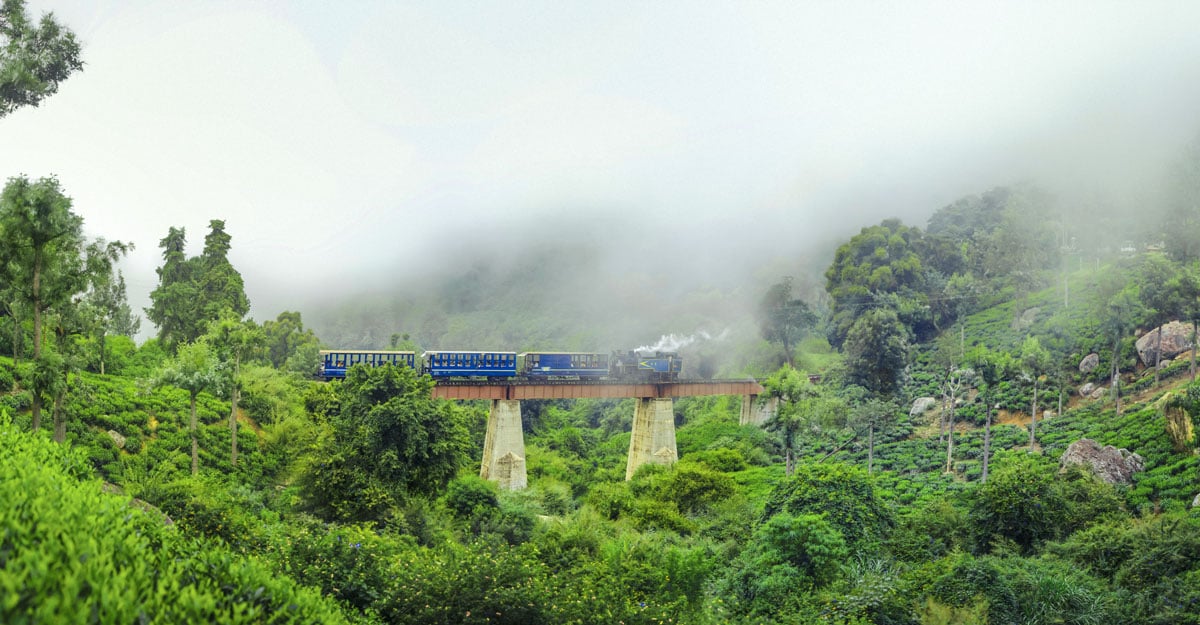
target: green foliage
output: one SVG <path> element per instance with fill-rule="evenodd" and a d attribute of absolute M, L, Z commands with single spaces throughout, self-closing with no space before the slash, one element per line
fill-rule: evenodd
<path fill-rule="evenodd" d="M 73 212 L 71 199 L 65 195 L 58 180 L 52 177 L 31 181 L 22 175 L 9 179 L 0 195 L 0 282 L 4 283 L 3 299 L 11 314 L 19 311 L 32 319 L 32 356 L 37 370 L 32 378 L 32 423 L 34 430 L 40 427 L 42 399 L 49 399 L 54 402 L 55 436 L 60 442 L 64 435 L 63 415 L 60 410 L 71 372 L 79 368 L 72 352 L 75 335 L 84 334 L 91 319 L 88 308 L 73 302 L 91 288 L 108 280 L 114 264 L 129 248 L 121 242 L 87 241 L 83 235 L 81 217 Z M 5 12 L 13 14 L 15 32 L 10 34 L 15 40 L 27 35 L 22 32 L 23 8 L 5 5 Z M 47 325 L 53 329 L 55 354 L 44 354 Z"/>
<path fill-rule="evenodd" d="M 98 482 L 83 480 L 88 470 L 81 454 L 37 436 L 18 433 L 5 421 L 0 426 L 0 518 L 0 548 L 4 564 L 0 569 L 0 587 L 6 588 L 0 603 L 0 620 L 6 623 L 79 622 L 339 623 L 347 622 L 335 605 L 255 561 L 242 559 L 208 543 L 188 540 L 157 517 L 131 507 L 129 499 L 102 493 Z"/>
<path fill-rule="evenodd" d="M 189 258 L 185 256 L 186 232 L 184 228 L 170 227 L 166 237 L 158 243 L 163 252 L 163 265 L 158 268 L 159 284 L 150 294 L 151 305 L 146 311 L 148 318 L 158 327 L 158 338 L 167 350 L 173 351 L 181 345 L 197 340 L 207 331 L 209 324 L 231 312 L 239 320 L 249 311 L 249 301 L 245 294 L 241 275 L 227 259 L 231 238 L 224 230 L 225 225 L 223 220 L 210 220 L 210 233 L 206 236 L 204 250 L 200 256 Z"/>
<path fill-rule="evenodd" d="M 908 348 L 905 330 L 894 311 L 883 309 L 869 311 L 858 317 L 847 332 L 844 349 L 846 357 L 847 382 L 864 388 L 879 397 L 892 397 L 898 392 L 903 381 L 904 370 L 908 361 Z"/>
<path fill-rule="evenodd" d="M 728 473 L 745 470 L 749 466 L 741 452 L 734 449 L 723 448 L 719 449 L 703 450 L 688 454 L 684 457 L 686 461 L 706 466 L 714 470 Z"/>
<path fill-rule="evenodd" d="M 767 500 L 763 515 L 764 520 L 783 512 L 794 515 L 821 514 L 844 538 L 853 551 L 872 550 L 894 521 L 883 501 L 876 495 L 871 478 L 861 468 L 837 463 L 801 464 L 793 477 L 780 483 Z"/>
<path fill-rule="evenodd" d="M 335 411 L 328 415 L 333 435 L 325 440 L 302 474 L 301 483 L 307 500 L 314 511 L 327 518 L 348 521 L 383 521 L 408 494 L 432 494 L 441 490 L 457 473 L 466 460 L 471 445 L 467 426 L 468 412 L 452 403 L 431 399 L 432 379 L 418 376 L 411 368 L 387 366 L 370 368 L 356 365 L 350 369 L 344 381 L 333 385 L 334 402 L 328 406 Z"/>
<path fill-rule="evenodd" d="M 942 498 L 925 500 L 898 513 L 895 527 L 888 535 L 884 546 L 889 553 L 899 560 L 911 562 L 921 562 L 939 559 L 957 551 L 964 551 L 970 547 L 971 529 L 967 512 L 953 502 Z"/>
<path fill-rule="evenodd" d="M 830 343 L 837 347 L 842 347 L 856 321 L 869 311 L 884 308 L 906 311 L 905 325 L 919 336 L 925 336 L 933 327 L 928 317 L 927 273 L 923 268 L 920 253 L 922 234 L 919 228 L 905 226 L 897 219 L 887 219 L 879 225 L 866 228 L 837 249 L 833 263 L 825 273 L 827 290 L 832 300 L 829 333 Z"/>
<path fill-rule="evenodd" d="M 817 318 L 805 301 L 792 298 L 793 278 L 787 277 L 770 287 L 760 303 L 758 311 L 761 335 L 768 341 L 779 343 L 783 349 L 786 361 L 790 366 L 794 361 L 794 349 L 808 331 L 816 323 Z"/>
<path fill-rule="evenodd" d="M 1121 622 L 1114 597 L 1099 580 L 1091 577 L 1065 562 L 1046 559 L 979 557 L 957 554 L 944 559 L 949 569 L 928 583 L 929 596 L 938 604 L 974 613 L 986 604 L 988 623 L 1030 623 L 1043 624 L 1068 623 L 1083 625 L 1092 623 Z"/>
<path fill-rule="evenodd" d="M 321 343 L 311 329 L 305 329 L 299 312 L 286 311 L 279 314 L 275 320 L 264 321 L 262 327 L 265 337 L 268 359 L 274 368 L 290 371 L 311 378 L 316 374 L 318 362 L 317 352 Z"/>
<path fill-rule="evenodd" d="M 651 478 L 650 495 L 661 501 L 673 503 L 678 510 L 685 514 L 696 514 L 706 510 L 715 504 L 732 496 L 735 491 L 735 482 L 728 476 L 705 466 L 689 462 L 680 462 L 670 469 Z"/>
<path fill-rule="evenodd" d="M 59 84 L 84 66 L 80 56 L 80 46 L 71 30 L 64 27 L 50 14 L 44 14 L 36 24 L 26 13 L 24 0 L 6 0 L 0 7 L 0 68 L 0 120 L 22 106 L 38 106 L 43 99 L 57 92 Z"/>
<path fill-rule="evenodd" d="M 734 600 L 730 607 L 738 614 L 756 616 L 774 616 L 796 611 L 804 594 L 827 586 L 839 578 L 843 571 L 843 563 L 849 552 L 846 542 L 836 528 L 821 515 L 811 514 L 793 515 L 787 512 L 781 512 L 769 518 L 756 529 L 750 544 L 724 578 L 722 591 Z"/>
<path fill-rule="evenodd" d="M 983 552 L 998 548 L 1009 540 L 1026 554 L 1043 542 L 1057 537 L 1064 531 L 1068 513 L 1067 503 L 1055 487 L 1054 478 L 1055 466 L 1042 458 L 1026 454 L 997 454 L 995 468 L 987 482 L 980 485 L 972 492 L 970 518 L 972 527 L 976 534 L 975 543 L 977 550 Z"/>
<path fill-rule="evenodd" d="M 625 482 L 619 483 L 602 483 L 594 485 L 587 493 L 586 502 L 593 509 L 603 518 L 614 521 L 633 510 L 635 498 Z"/>

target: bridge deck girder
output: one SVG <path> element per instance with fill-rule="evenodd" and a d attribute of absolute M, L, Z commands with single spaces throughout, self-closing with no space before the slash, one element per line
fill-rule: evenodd
<path fill-rule="evenodd" d="M 753 380 L 716 380 L 712 381 L 686 381 L 663 383 L 645 383 L 591 382 L 574 384 L 562 382 L 549 383 L 529 382 L 479 383 L 463 383 L 437 384 L 433 390 L 433 397 L 443 399 L 472 400 L 480 399 L 493 400 L 570 399 L 583 398 L 666 398 L 711 395 L 760 395 L 763 391 L 762 385 Z"/>

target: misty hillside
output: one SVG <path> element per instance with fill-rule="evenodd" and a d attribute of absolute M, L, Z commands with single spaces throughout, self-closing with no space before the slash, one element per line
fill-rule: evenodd
<path fill-rule="evenodd" d="M 0 387 L 0 624 L 720 625 L 1200 625 L 1200 126 L 1199 5 L 828 3 L 457 4 L 453 3 L 91 3 L 72 0 L 6 0 L 0 6 Z M 523 372 L 493 368 L 503 356 L 452 353 L 452 369 L 395 350 L 600 351 L 637 349 L 681 356 L 603 359 L 543 354 Z M 443 399 L 521 396 L 521 391 L 595 399 Z"/>
<path fill-rule="evenodd" d="M 865 226 L 839 244 L 821 273 L 827 293 L 813 297 L 814 276 L 746 278 L 745 285 L 705 290 L 624 279 L 629 273 L 598 271 L 600 250 L 573 257 L 557 248 L 430 282 L 428 290 L 339 304 L 330 321 L 372 347 L 454 343 L 593 348 L 608 339 L 712 328 L 732 371 L 760 370 L 778 409 L 762 424 L 741 424 L 738 397 L 680 398 L 674 404 L 679 462 L 647 465 L 625 480 L 634 400 L 554 400 L 521 402 L 529 488 L 509 492 L 477 477 L 488 405 L 430 400 L 430 381 L 405 368 L 358 369 L 344 381 L 321 383 L 293 373 L 317 340 L 332 345 L 320 320 L 316 337 L 292 314 L 261 324 L 224 318 L 173 356 L 161 341 L 79 340 L 84 359 L 60 405 L 66 443 L 77 455 L 63 474 L 11 470 L 58 451 L 32 427 L 29 353 L 3 336 L 0 381 L 10 380 L 0 431 L 18 452 L 0 456 L 0 470 L 22 485 L 54 479 L 64 494 L 57 508 L 139 509 L 125 524 L 172 523 L 144 557 L 167 557 L 184 539 L 198 544 L 206 578 L 187 573 L 194 560 L 178 559 L 162 582 L 127 571 L 129 557 L 117 555 L 103 571 L 135 594 L 178 582 L 208 598 L 213 577 L 237 579 L 230 604 L 255 606 L 247 622 L 272 622 L 290 601 L 310 613 L 362 623 L 828 623 L 1195 622 L 1193 579 L 1200 573 L 1200 531 L 1191 502 L 1200 488 L 1193 415 L 1200 414 L 1187 356 L 1175 355 L 1156 375 L 1134 345 L 1164 319 L 1193 319 L 1200 279 L 1177 240 L 1053 247 L 1062 224 L 1044 219 L 1045 195 L 1022 187 L 992 189 L 934 211 L 924 229 L 893 220 Z M 1060 462 L 1082 437 L 1137 453 L 1141 466 L 1122 483 L 1103 482 L 1087 469 L 1060 470 Z M 66 614 L 32 596 L 0 616 Z M 33 535 L 15 544 L 19 563 L 50 556 Z M 178 375 L 205 357 L 214 369 L 206 387 Z M 256 332 L 263 341 L 231 376 L 236 346 Z M 187 388 L 197 388 L 197 431 L 188 426 L 192 406 Z M 1083 396 L 1081 386 L 1105 389 L 1115 368 L 1121 386 Z M 103 541 L 95 549 L 121 555 L 127 547 Z M 200 256 L 192 271 L 226 267 Z M 817 384 L 784 363 L 821 373 Z M 623 295 L 606 304 L 589 289 Z M 613 318 L 612 306 L 645 315 Z M 142 602 L 152 619 L 168 608 Z M 10 563 L 0 575 L 26 575 Z"/>

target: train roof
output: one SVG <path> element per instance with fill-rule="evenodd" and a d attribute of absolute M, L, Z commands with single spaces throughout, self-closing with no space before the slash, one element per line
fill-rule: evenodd
<path fill-rule="evenodd" d="M 516 355 L 516 353 L 511 351 L 478 350 L 428 350 L 423 353 L 426 354 L 491 354 Z"/>
<path fill-rule="evenodd" d="M 348 349 L 323 349 L 319 351 L 320 354 L 341 353 L 374 354 L 415 354 L 414 351 L 379 350 Z"/>
<path fill-rule="evenodd" d="M 539 355 L 595 355 L 608 356 L 608 353 L 596 352 L 586 352 L 548 351 L 530 351 L 520 353 L 519 355 L 524 356 L 532 354 Z"/>

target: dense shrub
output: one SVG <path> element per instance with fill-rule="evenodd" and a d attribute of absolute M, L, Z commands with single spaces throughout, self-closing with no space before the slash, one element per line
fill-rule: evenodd
<path fill-rule="evenodd" d="M 103 493 L 99 482 L 87 479 L 87 464 L 81 453 L 50 442 L 46 437 L 19 433 L 5 420 L 0 423 L 0 550 L 0 588 L 6 589 L 0 604 L 0 623 L 132 623 L 136 622 L 279 623 L 347 622 L 336 606 L 286 577 L 278 576 L 257 561 L 243 559 L 202 541 L 187 540 L 160 518 L 131 507 L 128 498 Z"/>
<path fill-rule="evenodd" d="M 1018 452 L 997 456 L 996 468 L 987 482 L 979 485 L 970 495 L 970 523 L 975 533 L 974 544 L 976 552 L 985 553 L 1010 541 L 1027 554 L 1043 542 L 1062 535 L 1068 515 L 1068 506 L 1054 482 L 1056 466 L 1042 458 Z"/>
<path fill-rule="evenodd" d="M 756 616 L 777 616 L 796 611 L 806 594 L 826 586 L 841 576 L 849 550 L 840 532 L 822 516 L 813 514 L 793 515 L 787 512 L 779 512 L 769 518 L 756 529 L 749 545 L 727 573 L 722 582 L 722 591 L 733 600 L 729 608 L 736 614 Z"/>
<path fill-rule="evenodd" d="M 862 468 L 837 463 L 820 463 L 799 465 L 793 477 L 780 483 L 771 494 L 766 503 L 762 518 L 767 519 L 783 511 L 794 515 L 820 514 L 843 535 L 852 550 L 872 549 L 893 522 L 890 512 L 876 493 L 871 479 Z"/>
<path fill-rule="evenodd" d="M 895 529 L 890 532 L 884 545 L 888 552 L 898 559 L 911 562 L 919 562 L 938 559 L 956 551 L 968 548 L 971 530 L 966 511 L 944 498 L 922 501 L 898 515 Z"/>

